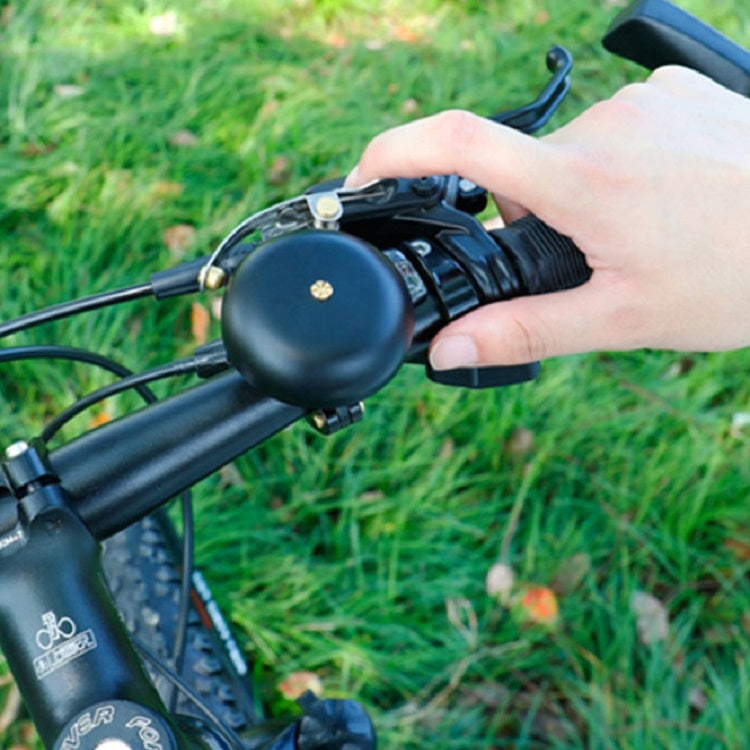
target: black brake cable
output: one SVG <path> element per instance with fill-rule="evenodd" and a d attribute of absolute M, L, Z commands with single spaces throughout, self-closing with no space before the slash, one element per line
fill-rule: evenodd
<path fill-rule="evenodd" d="M 204 715 L 212 723 L 221 731 L 224 736 L 225 740 L 229 740 L 240 750 L 245 746 L 235 731 L 225 722 L 221 720 L 205 701 L 177 675 L 165 666 L 159 656 L 148 647 L 137 637 L 133 637 L 133 641 L 136 647 L 141 653 L 172 685 L 183 693 Z"/>
<path fill-rule="evenodd" d="M 209 344 L 200 356 L 197 351 L 191 367 L 183 371 L 179 363 L 138 375 L 116 362 L 96 353 L 83 349 L 53 345 L 11 347 L 0 351 L 0 363 L 25 359 L 48 358 L 66 359 L 95 365 L 119 376 L 122 380 L 85 397 L 63 411 L 43 430 L 42 439 L 46 442 L 68 421 L 79 413 L 100 400 L 130 388 L 135 389 L 148 405 L 158 400 L 145 383 L 185 372 L 194 372 L 205 378 L 223 368 L 220 357 L 217 365 L 216 347 Z M 159 300 L 200 290 L 197 273 L 204 263 L 204 259 L 198 259 L 152 274 L 150 282 L 121 288 L 58 304 L 30 313 L 0 324 L 0 338 L 49 322 L 152 295 Z M 180 593 L 172 658 L 178 675 L 184 663 L 194 555 L 192 494 L 189 489 L 181 494 L 182 516 L 182 563 Z M 174 681 L 167 702 L 173 711 L 177 698 Z M 245 252 L 237 254 L 240 259 Z"/>
<path fill-rule="evenodd" d="M 96 390 L 86 395 L 66 408 L 47 424 L 41 433 L 41 437 L 44 442 L 48 442 L 64 425 L 80 413 L 90 407 L 107 398 L 140 385 L 175 376 L 195 373 L 195 366 L 193 358 L 187 358 L 139 373 L 130 375 Z"/>
<path fill-rule="evenodd" d="M 180 581 L 180 594 L 175 632 L 175 639 L 172 652 L 175 674 L 179 676 L 182 671 L 185 659 L 187 635 L 187 628 L 194 564 L 194 522 L 192 502 L 186 503 L 182 502 L 182 567 Z M 170 711 L 174 713 L 177 707 L 177 693 L 174 683 L 165 702 Z"/>
<path fill-rule="evenodd" d="M 144 283 L 105 292 L 58 304 L 20 316 L 4 323 L 0 324 L 0 338 L 19 332 L 38 325 L 74 315 L 80 313 L 95 310 L 103 307 L 137 299 L 151 295 L 153 291 L 151 283 Z"/>
<path fill-rule="evenodd" d="M 175 642 L 172 656 L 178 675 L 184 663 L 190 591 L 192 582 L 193 560 L 194 549 L 192 496 L 189 489 L 180 495 L 181 502 L 183 527 L 182 532 L 182 566 L 179 605 L 175 630 Z M 124 379 L 133 375 L 132 371 L 117 362 L 97 353 L 75 347 L 56 345 L 30 345 L 0 349 L 0 363 L 33 359 L 61 359 L 95 365 Z M 159 399 L 144 382 L 131 384 L 147 404 L 153 404 Z M 172 711 L 176 702 L 175 682 L 171 682 L 172 689 L 169 701 Z"/>
<path fill-rule="evenodd" d="M 151 296 L 159 300 L 197 292 L 203 289 L 198 275 L 208 259 L 208 255 L 151 274 L 149 281 L 96 294 L 57 304 L 25 314 L 0 324 L 0 338 L 46 323 L 90 311 Z M 231 252 L 220 265 L 225 274 L 230 275 L 254 246 L 248 245 L 240 245 Z"/>
<path fill-rule="evenodd" d="M 61 359 L 80 362 L 96 366 L 122 378 L 131 376 L 133 372 L 112 359 L 91 351 L 75 347 L 56 345 L 31 345 L 0 348 L 0 363 L 33 359 Z M 134 387 L 146 403 L 153 403 L 158 399 L 145 384 L 139 384 Z"/>

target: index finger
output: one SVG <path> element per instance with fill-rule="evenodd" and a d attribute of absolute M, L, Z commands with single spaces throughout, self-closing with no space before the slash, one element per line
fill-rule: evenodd
<path fill-rule="evenodd" d="M 554 146 L 466 111 L 450 110 L 384 132 L 374 138 L 366 148 L 357 167 L 348 178 L 347 185 L 357 186 L 378 178 L 389 177 L 417 177 L 436 174 L 459 174 L 493 193 L 501 195 L 542 214 L 549 214 L 548 206 L 559 197 L 559 177 L 562 170 L 557 152 Z"/>

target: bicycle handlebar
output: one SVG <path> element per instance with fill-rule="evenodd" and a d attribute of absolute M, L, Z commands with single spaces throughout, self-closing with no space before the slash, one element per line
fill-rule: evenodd
<path fill-rule="evenodd" d="M 72 499 L 81 518 L 94 536 L 103 539 L 126 527 L 240 455 L 303 416 L 304 410 L 278 401 L 258 393 L 236 372 L 221 376 L 85 434 L 49 454 L 50 464 Z"/>
<path fill-rule="evenodd" d="M 394 219 L 394 224 L 406 223 L 421 235 L 378 253 L 374 248 L 338 231 L 308 230 L 269 243 L 251 253 L 242 264 L 225 299 L 225 326 L 233 336 L 241 332 L 248 347 L 238 354 L 238 344 L 227 348 L 237 356 L 251 352 L 256 357 L 250 363 L 234 362 L 244 374 L 226 374 L 83 435 L 49 454 L 50 462 L 90 531 L 101 540 L 125 527 L 317 407 L 344 406 L 377 390 L 405 360 L 423 363 L 425 349 L 435 331 L 464 312 L 488 301 L 567 288 L 586 281 L 590 272 L 574 243 L 531 215 L 489 236 L 469 214 L 437 202 L 418 217 Z M 337 274 L 331 298 L 321 302 L 308 292 L 309 280 Z M 258 375 L 257 352 L 276 351 L 275 372 Z M 289 404 L 267 394 L 280 389 L 306 403 Z M 414 181 L 400 181 L 395 194 L 413 192 Z M 263 320 L 265 340 L 257 335 L 257 316 L 269 313 Z M 264 389 L 250 385 L 246 378 L 262 380 Z M 286 275 L 286 285 L 268 275 Z M 300 261 L 314 259 L 313 270 Z M 282 370 L 289 364 L 295 371 L 290 375 Z M 342 253 L 354 263 L 341 263 Z M 427 226 L 433 235 L 423 238 Z M 379 240 L 388 243 L 389 232 Z M 335 300 L 340 306 L 326 307 Z M 302 278 L 302 286 L 291 281 Z"/>
<path fill-rule="evenodd" d="M 404 361 L 423 362 L 431 339 L 440 328 L 472 309 L 491 302 L 571 288 L 588 280 L 591 272 L 575 243 L 531 215 L 490 234 L 473 216 L 486 204 L 486 191 L 465 180 L 452 176 L 411 179 L 385 179 L 354 192 L 330 184 L 308 196 L 314 218 L 317 204 L 325 203 L 337 217 L 335 228 L 320 228 L 298 216 L 293 231 L 258 245 L 236 269 L 222 307 L 222 334 L 231 363 L 259 390 L 281 400 L 308 408 L 335 407 L 358 402 L 382 388 Z M 458 374 L 427 373 L 435 380 L 454 383 Z"/>

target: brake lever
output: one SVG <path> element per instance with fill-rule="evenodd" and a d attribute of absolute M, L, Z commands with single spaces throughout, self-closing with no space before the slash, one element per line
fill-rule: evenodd
<path fill-rule="evenodd" d="M 402 212 L 416 211 L 443 201 L 455 206 L 460 198 L 465 202 L 462 209 L 474 214 L 484 208 L 485 194 L 483 189 L 473 185 L 468 189 L 461 189 L 461 178 L 455 175 L 433 176 L 410 180 L 398 179 L 380 179 L 357 188 L 345 187 L 341 178 L 313 187 L 304 194 L 267 208 L 245 219 L 222 240 L 201 269 L 198 276 L 199 288 L 215 287 L 210 281 L 213 269 L 219 265 L 222 257 L 242 240 L 257 232 L 263 242 L 306 228 L 338 229 L 341 219 L 353 222 L 387 216 L 395 217 Z M 553 76 L 537 98 L 527 106 L 494 115 L 488 119 L 527 133 L 535 132 L 546 123 L 562 102 L 570 87 L 569 75 L 572 68 L 572 55 L 561 46 L 555 46 L 547 52 L 546 63 Z M 225 274 L 220 274 L 217 286 L 223 284 Z"/>
<path fill-rule="evenodd" d="M 525 133 L 530 134 L 535 132 L 545 125 L 561 104 L 570 89 L 570 74 L 573 64 L 572 56 L 566 49 L 558 45 L 549 50 L 546 57 L 546 63 L 548 70 L 554 74 L 535 101 L 529 104 L 519 108 L 494 115 L 489 118 L 493 121 L 513 128 Z"/>
<path fill-rule="evenodd" d="M 616 55 L 633 61 L 651 70 L 664 65 L 681 65 L 694 69 L 739 94 L 750 97 L 750 52 L 707 24 L 666 0 L 635 0 L 615 18 L 602 41 L 605 48 Z"/>
<path fill-rule="evenodd" d="M 358 188 L 343 187 L 343 179 L 318 190 L 314 190 L 264 209 L 243 220 L 222 240 L 199 271 L 198 279 L 200 291 L 206 287 L 215 288 L 211 281 L 213 269 L 218 268 L 223 257 L 243 240 L 256 233 L 260 235 L 260 241 L 265 242 L 306 228 L 329 229 L 338 229 L 346 205 L 348 211 L 356 211 L 359 205 L 364 212 L 389 213 L 386 207 L 395 193 L 398 180 L 392 179 L 377 180 Z M 222 274 L 216 286 L 221 286 L 224 279 Z"/>

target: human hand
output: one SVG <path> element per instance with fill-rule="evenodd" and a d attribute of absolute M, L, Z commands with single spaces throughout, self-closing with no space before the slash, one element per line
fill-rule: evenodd
<path fill-rule="evenodd" d="M 347 183 L 356 186 L 376 178 L 458 173 L 492 192 L 507 223 L 530 211 L 576 242 L 593 271 L 590 281 L 575 289 L 495 303 L 475 310 L 443 329 L 433 341 L 430 356 L 434 368 L 521 363 L 568 353 L 649 347 L 691 351 L 725 350 L 750 345 L 750 101 L 689 70 L 665 66 L 643 83 L 629 85 L 550 135 L 536 139 L 466 112 L 450 111 L 379 134 L 366 149 Z"/>

